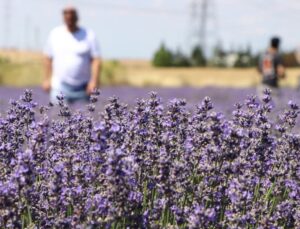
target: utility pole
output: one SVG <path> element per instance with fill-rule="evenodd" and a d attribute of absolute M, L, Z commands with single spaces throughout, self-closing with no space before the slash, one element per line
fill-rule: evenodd
<path fill-rule="evenodd" d="M 25 17 L 24 24 L 24 47 L 26 50 L 30 50 L 31 49 L 31 45 L 32 41 L 31 38 L 32 38 L 31 34 L 32 30 L 31 25 L 31 19 L 28 13 Z"/>
<path fill-rule="evenodd" d="M 39 50 L 40 46 L 40 28 L 39 26 L 35 26 L 35 30 L 34 34 L 35 38 L 34 41 L 35 39 L 35 44 L 34 48 L 35 50 Z"/>
<path fill-rule="evenodd" d="M 199 43 L 203 50 L 206 48 L 206 35 L 208 16 L 208 0 L 203 0 L 199 3 L 200 7 L 200 22 L 199 35 L 199 39 L 200 39 Z"/>
<path fill-rule="evenodd" d="M 3 44 L 2 44 L 4 48 L 10 48 L 11 44 L 10 39 L 11 39 L 10 35 L 11 31 L 10 32 L 11 22 L 11 1 L 13 0 L 4 0 L 3 5 L 4 3 L 3 9 L 4 13 L 3 11 L 3 32 L 2 36 L 3 40 Z"/>
<path fill-rule="evenodd" d="M 205 54 L 206 50 L 207 52 L 207 48 L 208 44 L 207 44 L 209 33 L 212 28 L 209 27 L 213 26 L 217 27 L 216 25 L 216 15 L 214 7 L 215 7 L 214 2 L 214 0 L 193 0 L 191 6 L 191 15 L 193 30 L 193 37 L 196 38 L 196 44 L 200 46 Z M 211 22 L 214 22 L 215 20 L 215 25 Z M 217 30 L 217 28 L 212 29 Z"/>

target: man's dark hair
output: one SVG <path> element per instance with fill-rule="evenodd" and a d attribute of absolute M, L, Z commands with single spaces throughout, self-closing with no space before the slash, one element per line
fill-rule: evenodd
<path fill-rule="evenodd" d="M 272 48 L 278 49 L 280 45 L 280 38 L 278 37 L 273 37 L 272 39 L 271 37 L 271 41 L 270 44 Z"/>

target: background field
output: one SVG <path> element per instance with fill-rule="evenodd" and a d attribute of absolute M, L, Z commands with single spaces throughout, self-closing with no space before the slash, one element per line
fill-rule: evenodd
<path fill-rule="evenodd" d="M 222 87 L 234 87 L 238 88 L 253 87 L 259 83 L 260 76 L 254 68 L 241 69 L 207 68 L 154 68 L 149 61 L 141 60 L 106 60 L 103 65 L 102 82 L 102 86 L 114 86 L 123 85 L 139 87 L 205 87 L 209 86 Z M 37 86 L 41 83 L 43 76 L 43 58 L 41 53 L 9 51 L 2 50 L 0 53 L 0 85 L 9 86 L 26 87 Z M 283 87 L 296 87 L 298 84 L 298 75 L 300 75 L 300 68 L 292 68 L 287 71 L 287 78 L 281 82 Z"/>

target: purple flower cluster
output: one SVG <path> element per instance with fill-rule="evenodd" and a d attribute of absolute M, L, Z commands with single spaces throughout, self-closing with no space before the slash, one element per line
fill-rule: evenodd
<path fill-rule="evenodd" d="M 154 92 L 148 99 L 138 100 L 134 108 L 129 108 L 116 98 L 111 98 L 101 113 L 96 115 L 95 109 L 99 94 L 97 90 L 91 97 L 91 102 L 84 111 L 71 111 L 65 102 L 63 96 L 58 97 L 58 116 L 50 115 L 53 105 L 40 106 L 33 101 L 32 92 L 27 90 L 19 100 L 12 101 L 6 115 L 0 116 L 0 228 L 260 228 L 300 228 L 300 136 L 293 132 L 299 112 L 299 107 L 291 101 L 284 112 L 274 121 L 270 91 L 266 91 L 264 99 L 260 102 L 252 95 L 243 103 L 237 104 L 231 117 L 224 116 L 214 110 L 212 102 L 208 97 L 191 113 L 185 101 L 178 99 L 171 100 L 166 106 Z"/>

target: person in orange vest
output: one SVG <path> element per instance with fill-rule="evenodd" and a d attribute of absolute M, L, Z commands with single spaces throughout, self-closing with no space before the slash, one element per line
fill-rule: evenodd
<path fill-rule="evenodd" d="M 276 104 L 280 98 L 279 81 L 284 78 L 286 73 L 284 64 L 283 63 L 282 58 L 279 51 L 280 45 L 280 38 L 276 37 L 273 37 L 270 41 L 270 45 L 266 52 L 261 55 L 258 68 L 261 75 L 261 84 L 258 89 L 258 94 L 260 98 L 262 98 L 263 92 L 266 89 L 271 89 L 272 93 L 272 96 Z"/>

